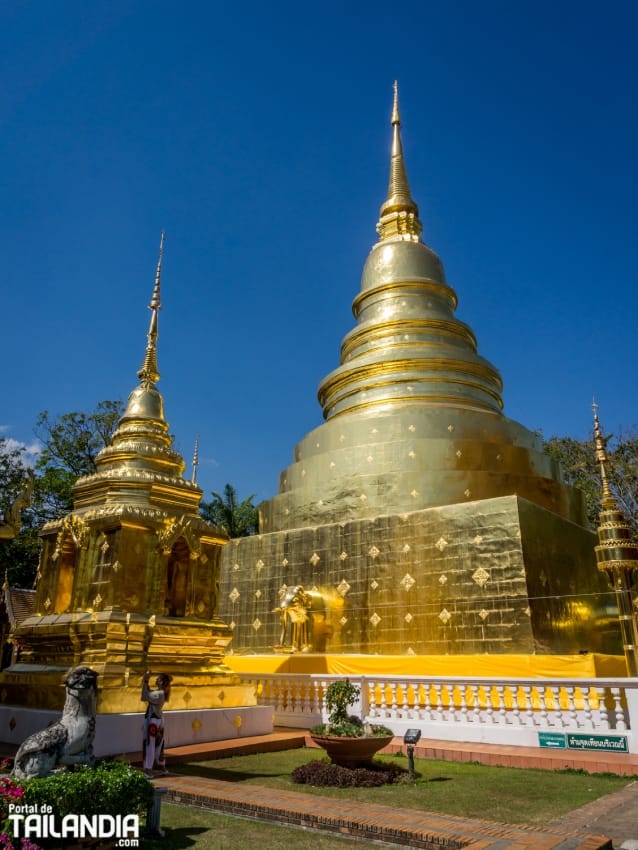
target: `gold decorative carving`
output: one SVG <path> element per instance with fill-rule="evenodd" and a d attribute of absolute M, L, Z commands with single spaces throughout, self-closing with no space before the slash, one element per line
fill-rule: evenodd
<path fill-rule="evenodd" d="M 370 618 L 369 618 L 372 625 L 375 627 L 380 623 L 382 618 L 375 612 L 374 612 Z"/>
<path fill-rule="evenodd" d="M 349 590 L 350 590 L 350 586 L 346 580 L 342 578 L 342 580 L 337 587 L 337 590 L 342 597 L 345 597 Z"/>
<path fill-rule="evenodd" d="M 439 615 L 438 614 L 440 620 L 441 620 L 446 626 L 452 616 L 449 611 L 445 608 L 443 608 Z"/>
<path fill-rule="evenodd" d="M 410 623 L 412 622 L 413 618 L 412 614 L 408 612 L 404 617 L 405 622 L 409 624 Z"/>
<path fill-rule="evenodd" d="M 198 557 L 201 553 L 201 545 L 200 538 L 197 536 L 192 527 L 192 520 L 188 519 L 183 515 L 178 519 L 171 519 L 164 531 L 157 532 L 158 543 L 159 549 L 166 555 L 170 554 L 173 546 L 179 538 L 183 538 L 192 556 Z"/>
<path fill-rule="evenodd" d="M 407 574 L 402 578 L 400 583 L 407 592 L 415 585 L 416 581 L 409 573 L 405 573 Z"/>
<path fill-rule="evenodd" d="M 484 587 L 489 580 L 490 576 L 488 572 L 483 568 L 479 566 L 472 575 L 472 579 L 476 582 L 475 583 L 481 587 Z"/>
<path fill-rule="evenodd" d="M 447 546 L 448 542 L 443 536 L 441 536 L 434 546 L 439 549 L 442 553 Z"/>
<path fill-rule="evenodd" d="M 258 573 L 263 569 L 265 565 L 263 561 L 260 558 L 256 563 L 255 567 Z"/>
<path fill-rule="evenodd" d="M 380 550 L 374 545 L 373 544 L 368 551 L 368 555 L 374 559 L 380 554 Z"/>
<path fill-rule="evenodd" d="M 231 602 L 236 603 L 237 601 L 240 597 L 240 593 L 236 586 L 235 586 L 229 595 L 229 600 L 230 598 Z"/>
<path fill-rule="evenodd" d="M 320 556 L 315 552 L 314 552 L 310 559 L 310 563 L 314 566 L 318 564 L 320 560 Z"/>
<path fill-rule="evenodd" d="M 252 624 L 252 628 L 257 632 L 260 628 L 262 624 L 259 618 L 255 618 Z"/>
<path fill-rule="evenodd" d="M 74 514 L 68 514 L 62 521 L 61 527 L 56 539 L 56 546 L 53 555 L 54 560 L 60 557 L 63 547 L 65 539 L 70 535 L 76 547 L 83 548 L 87 545 L 89 532 L 89 526 L 82 518 Z"/>
<path fill-rule="evenodd" d="M 376 590 L 379 586 L 379 583 L 375 580 L 373 580 L 370 586 L 372 590 Z"/>

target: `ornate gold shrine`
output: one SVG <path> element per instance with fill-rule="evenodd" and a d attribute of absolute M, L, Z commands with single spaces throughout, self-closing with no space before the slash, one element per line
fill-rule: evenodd
<path fill-rule="evenodd" d="M 409 188 L 401 143 L 398 98 L 395 90 L 389 187 L 377 227 L 380 238 L 367 259 L 353 309 L 357 324 L 342 341 L 340 365 L 321 382 L 318 395 L 326 421 L 296 445 L 293 462 L 281 475 L 278 495 L 260 505 L 260 536 L 232 541 L 222 554 L 221 612 L 234 628 L 234 651 L 270 652 L 277 643 L 281 624 L 273 609 L 285 589 L 298 585 L 325 597 L 329 653 L 413 654 L 618 652 L 621 647 L 613 594 L 597 572 L 594 554 L 595 535 L 585 528 L 583 494 L 564 484 L 557 463 L 544 453 L 541 437 L 502 415 L 501 379 L 496 368 L 479 355 L 473 330 L 456 317 L 457 295 L 446 280 L 441 260 L 421 239 L 422 226 Z"/>
<path fill-rule="evenodd" d="M 231 630 L 218 616 L 221 548 L 229 541 L 224 532 L 204 522 L 197 511 L 203 493 L 194 481 L 184 479 L 185 462 L 172 446 L 162 398 L 155 385 L 159 379 L 156 358 L 162 246 L 151 304 L 151 319 L 144 362 L 138 374 L 140 383 L 133 391 L 111 442 L 96 458 L 97 473 L 79 480 L 74 487 L 74 512 L 43 527 L 41 534 L 43 546 L 38 576 L 34 616 L 25 620 L 12 636 L 20 646 L 19 662 L 0 674 L 0 691 L 3 703 L 48 709 L 60 708 L 64 697 L 60 674 L 72 666 L 86 665 L 99 672 L 99 713 L 137 712 L 143 709 L 140 697 L 142 676 L 146 670 L 167 672 L 174 676 L 169 709 L 213 708 L 255 705 L 255 696 L 224 663 L 224 653 L 232 638 Z"/>

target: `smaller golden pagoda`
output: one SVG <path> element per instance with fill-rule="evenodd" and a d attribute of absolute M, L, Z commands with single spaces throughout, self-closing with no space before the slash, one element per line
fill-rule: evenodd
<path fill-rule="evenodd" d="M 144 361 L 138 373 L 140 383 L 132 392 L 110 444 L 98 454 L 95 473 L 76 481 L 72 513 L 46 524 L 41 531 L 43 546 L 38 574 L 35 611 L 13 634 L 20 647 L 20 660 L 0 675 L 0 689 L 3 704 L 57 710 L 63 703 L 62 673 L 72 666 L 86 665 L 99 673 L 98 713 L 139 712 L 142 675 L 147 670 L 167 672 L 173 676 L 170 709 L 197 709 L 256 705 L 254 695 L 224 663 L 224 654 L 233 634 L 217 615 L 221 552 L 228 539 L 225 532 L 206 523 L 197 512 L 203 494 L 195 480 L 184 479 L 185 462 L 173 447 L 158 385 L 157 349 L 163 240 L 163 233 L 151 304 L 151 316 Z"/>
<path fill-rule="evenodd" d="M 598 570 L 607 575 L 609 582 L 615 593 L 624 652 L 629 676 L 638 677 L 638 623 L 632 595 L 632 589 L 635 574 L 638 570 L 638 547 L 632 538 L 631 530 L 611 491 L 607 473 L 608 460 L 598 415 L 598 406 L 594 401 L 594 432 L 596 451 L 596 459 L 600 466 L 603 492 L 598 530 L 599 543 L 595 548 Z"/>

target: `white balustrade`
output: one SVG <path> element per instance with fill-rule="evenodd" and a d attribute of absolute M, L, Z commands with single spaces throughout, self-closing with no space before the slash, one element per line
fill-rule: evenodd
<path fill-rule="evenodd" d="M 241 675 L 241 679 L 254 687 L 259 704 L 272 706 L 277 725 L 307 728 L 327 720 L 328 712 L 325 702 L 326 689 L 332 681 L 348 678 L 361 689 L 360 704 L 351 708 L 366 722 L 384 724 L 401 736 L 409 726 L 419 726 L 425 738 L 539 746 L 539 732 L 572 733 L 626 738 L 629 752 L 638 752 L 638 679 L 503 679 L 471 677 L 357 676 L 294 674 Z"/>

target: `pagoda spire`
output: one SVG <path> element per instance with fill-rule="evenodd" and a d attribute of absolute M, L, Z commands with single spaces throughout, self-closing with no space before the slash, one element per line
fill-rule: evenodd
<path fill-rule="evenodd" d="M 638 547 L 632 539 L 631 530 L 611 491 L 607 471 L 608 459 L 598 416 L 598 405 L 593 401 L 596 459 L 600 466 L 601 478 L 603 491 L 598 529 L 599 544 L 595 548 L 598 570 L 605 573 L 615 593 L 624 652 L 629 676 L 638 677 L 638 625 L 632 595 L 633 578 L 638 568 Z"/>
<path fill-rule="evenodd" d="M 393 130 L 388 191 L 387 197 L 380 209 L 380 219 L 377 225 L 377 231 L 382 240 L 394 237 L 399 237 L 406 240 L 419 241 L 419 236 L 422 230 L 422 225 L 418 217 L 418 207 L 411 195 L 404 158 L 400 131 L 401 125 L 398 95 L 398 84 L 395 80 L 391 122 Z"/>
<path fill-rule="evenodd" d="M 161 308 L 160 296 L 161 270 L 165 237 L 165 233 L 162 229 L 161 235 L 158 261 L 153 292 L 149 308 L 152 312 L 147 337 L 147 345 L 143 364 L 137 374 L 142 384 L 147 387 L 155 385 L 160 379 L 157 361 L 158 317 L 158 312 Z"/>
<path fill-rule="evenodd" d="M 197 470 L 199 463 L 199 435 L 197 435 L 195 441 L 194 448 L 194 452 L 192 462 L 192 476 L 191 480 L 193 484 L 197 484 Z"/>

